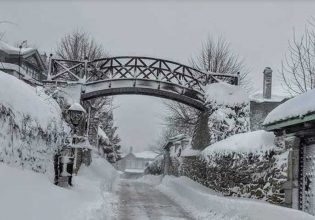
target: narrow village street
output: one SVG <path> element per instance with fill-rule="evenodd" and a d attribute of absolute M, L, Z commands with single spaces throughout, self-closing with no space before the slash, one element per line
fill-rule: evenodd
<path fill-rule="evenodd" d="M 155 220 L 190 220 L 192 219 L 186 211 L 185 211 L 174 202 L 167 197 L 167 196 L 160 192 L 152 186 L 148 184 L 129 179 L 121 179 L 117 192 L 119 196 L 119 200 L 118 217 L 119 220 L 148 220 L 146 219 Z"/>

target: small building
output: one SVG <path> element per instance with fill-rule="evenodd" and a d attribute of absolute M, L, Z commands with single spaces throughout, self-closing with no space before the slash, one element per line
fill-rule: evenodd
<path fill-rule="evenodd" d="M 290 149 L 288 157 L 287 182 L 283 186 L 285 192 L 285 201 L 287 206 L 304 211 L 313 215 L 315 215 L 315 101 L 315 88 L 303 94 L 297 96 L 280 105 L 268 114 L 264 122 L 265 129 L 268 131 L 273 131 L 278 137 L 283 137 L 285 146 L 286 148 Z"/>
<path fill-rule="evenodd" d="M 271 68 L 268 67 L 267 66 L 263 72 L 264 76 L 263 81 L 263 91 L 259 91 L 250 96 L 250 127 L 251 131 L 254 131 L 263 129 L 263 124 L 264 120 L 268 114 L 270 112 L 279 105 L 285 102 L 288 98 L 287 96 L 274 94 L 272 92 L 272 72 Z"/>
<path fill-rule="evenodd" d="M 138 152 L 136 153 L 132 152 L 132 147 L 130 151 L 130 152 L 117 162 L 117 169 L 125 172 L 136 173 L 143 173 L 145 168 L 159 155 L 158 153 L 151 151 L 146 151 Z"/>
<path fill-rule="evenodd" d="M 0 70 L 16 77 L 25 81 L 30 84 L 39 84 L 42 80 L 46 79 L 46 73 L 47 69 L 46 65 L 45 55 L 40 55 L 37 49 L 29 48 L 20 48 L 14 47 L 0 40 Z"/>

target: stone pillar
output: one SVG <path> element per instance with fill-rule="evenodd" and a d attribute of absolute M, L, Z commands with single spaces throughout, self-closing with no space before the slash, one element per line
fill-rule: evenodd
<path fill-rule="evenodd" d="M 299 156 L 300 142 L 300 138 L 296 137 L 289 141 L 286 141 L 286 148 L 292 148 L 289 152 L 288 159 L 287 180 L 283 185 L 283 188 L 285 192 L 285 205 L 292 208 L 297 209 L 298 209 L 299 199 L 298 178 L 299 180 Z"/>
<path fill-rule="evenodd" d="M 165 148 L 164 151 L 164 166 L 163 175 L 169 175 L 170 163 L 171 158 L 170 157 L 170 148 Z"/>
<path fill-rule="evenodd" d="M 200 113 L 197 123 L 195 127 L 193 136 L 192 141 L 192 148 L 198 150 L 202 150 L 208 146 L 210 142 L 210 136 L 208 123 L 209 117 L 209 113 L 206 109 L 206 111 Z"/>

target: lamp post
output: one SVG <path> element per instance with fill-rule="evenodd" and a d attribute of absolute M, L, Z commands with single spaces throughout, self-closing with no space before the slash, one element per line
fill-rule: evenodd
<path fill-rule="evenodd" d="M 77 166 L 78 146 L 85 146 L 80 144 L 81 142 L 85 142 L 84 132 L 85 124 L 85 118 L 86 112 L 82 106 L 78 103 L 73 103 L 67 111 L 67 117 L 69 124 L 71 128 L 71 135 L 66 141 L 62 148 L 55 156 L 54 162 L 55 172 L 55 185 L 67 185 L 72 186 L 72 177 L 74 168 L 76 172 Z"/>
<path fill-rule="evenodd" d="M 19 46 L 19 79 L 21 79 L 21 50 L 23 46 L 23 44 L 26 44 L 27 42 L 25 39 Z"/>
<path fill-rule="evenodd" d="M 74 152 L 74 157 L 73 166 L 75 173 L 77 172 L 78 168 L 78 164 L 79 164 L 77 160 L 78 158 L 78 148 L 83 148 L 85 144 L 81 144 L 79 143 L 85 142 L 86 139 L 84 135 L 86 134 L 85 129 L 85 124 L 86 112 L 84 108 L 78 103 L 74 103 L 68 110 L 69 119 L 70 119 L 72 137 L 71 138 L 71 145 Z"/>

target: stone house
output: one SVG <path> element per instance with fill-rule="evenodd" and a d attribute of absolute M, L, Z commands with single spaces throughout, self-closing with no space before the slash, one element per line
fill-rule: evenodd
<path fill-rule="evenodd" d="M 287 206 L 304 211 L 313 215 L 315 215 L 315 101 L 315 91 L 314 89 L 295 97 L 282 104 L 269 113 L 264 123 L 265 129 L 273 132 L 278 136 L 283 138 L 285 146 L 289 151 L 288 159 L 287 180 L 283 186 L 285 191 L 285 201 Z"/>
<path fill-rule="evenodd" d="M 46 79 L 46 72 L 47 70 L 45 57 L 39 54 L 38 49 L 28 48 L 20 48 L 14 47 L 0 40 L 0 70 L 16 77 L 23 80 L 28 83 L 34 85 L 39 84 L 42 80 Z"/>
<path fill-rule="evenodd" d="M 263 129 L 263 124 L 264 120 L 268 114 L 270 112 L 279 105 L 285 102 L 288 98 L 287 96 L 283 95 L 272 94 L 272 72 L 271 68 L 268 67 L 267 66 L 263 72 L 264 76 L 263 81 L 263 91 L 261 92 L 257 92 L 250 96 L 250 130 L 253 131 L 259 130 Z"/>
<path fill-rule="evenodd" d="M 118 161 L 116 165 L 117 169 L 126 172 L 136 172 L 143 173 L 145 168 L 158 156 L 158 153 L 156 153 L 152 151 L 148 151 L 138 152 L 136 153 L 132 152 L 132 147 L 130 151 L 127 155 L 126 155 L 120 160 Z"/>

